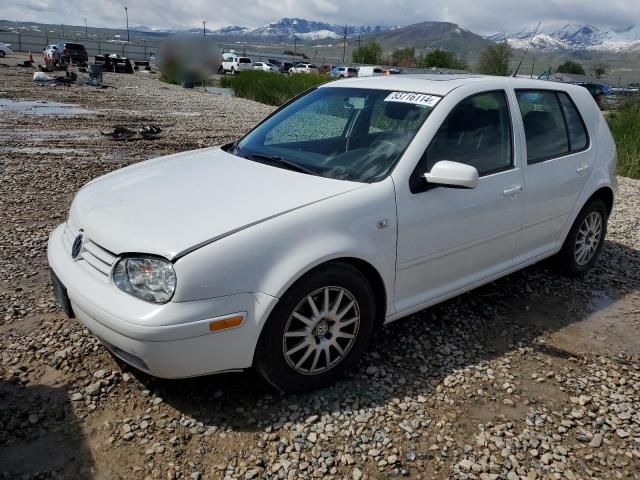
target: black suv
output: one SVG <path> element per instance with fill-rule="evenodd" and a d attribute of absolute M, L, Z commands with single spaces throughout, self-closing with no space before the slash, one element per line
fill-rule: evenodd
<path fill-rule="evenodd" d="M 88 62 L 88 55 L 84 45 L 78 43 L 60 42 L 57 47 L 57 51 L 60 63 L 68 64 L 73 63 L 85 66 Z"/>

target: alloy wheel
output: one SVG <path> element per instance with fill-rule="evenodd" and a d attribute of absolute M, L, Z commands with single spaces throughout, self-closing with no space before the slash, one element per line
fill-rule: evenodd
<path fill-rule="evenodd" d="M 306 375 L 315 375 L 323 373 L 333 368 L 345 358 L 355 343 L 360 325 L 360 308 L 353 294 L 343 287 L 329 286 L 314 291 L 299 302 L 288 319 L 283 336 L 283 353 L 288 365 L 298 373 Z"/>
<path fill-rule="evenodd" d="M 588 264 L 593 258 L 597 251 L 602 239 L 602 231 L 603 221 L 601 213 L 593 210 L 585 218 L 580 226 L 576 236 L 576 240 L 574 248 L 574 256 L 577 264 L 581 266 Z"/>

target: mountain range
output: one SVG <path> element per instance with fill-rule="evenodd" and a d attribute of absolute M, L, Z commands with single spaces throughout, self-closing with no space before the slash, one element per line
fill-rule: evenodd
<path fill-rule="evenodd" d="M 346 35 L 351 38 L 361 36 L 363 41 L 378 41 L 385 49 L 393 48 L 414 47 L 418 49 L 431 48 L 443 48 L 459 53 L 464 53 L 482 48 L 493 42 L 506 41 L 516 48 L 526 48 L 534 32 L 534 28 L 525 28 L 515 31 L 508 31 L 482 36 L 451 22 L 427 21 L 401 27 L 376 25 L 347 26 Z M 532 40 L 532 48 L 550 52 L 574 52 L 578 51 L 611 52 L 618 53 L 632 51 L 640 51 L 640 26 L 629 26 L 621 28 L 600 27 L 591 25 L 570 23 L 555 25 L 546 25 L 536 33 Z M 293 40 L 323 42 L 338 41 L 345 35 L 345 26 L 323 22 L 296 18 L 284 18 L 258 27 L 251 27 L 235 25 L 207 31 L 211 34 L 229 39 L 251 41 L 289 41 Z"/>
<path fill-rule="evenodd" d="M 535 28 L 525 28 L 519 31 L 511 32 L 501 32 L 485 37 L 489 40 L 496 42 L 506 40 L 513 48 L 526 48 L 530 40 L 532 48 L 545 51 L 585 51 L 617 52 L 640 51 L 640 26 L 629 26 L 621 28 L 610 28 L 571 23 L 563 25 L 549 25 L 541 29 L 533 36 Z"/>
<path fill-rule="evenodd" d="M 275 40 L 284 40 L 296 38 L 303 40 L 317 40 L 342 38 L 345 33 L 345 26 L 334 24 L 297 18 L 283 18 L 275 22 L 272 22 L 262 26 L 253 28 L 244 26 L 227 26 L 210 32 L 214 35 L 229 36 L 260 37 Z M 364 26 L 346 26 L 346 33 L 348 37 L 360 35 L 366 35 L 391 29 L 392 27 L 386 27 L 378 25 L 372 26 L 366 25 Z"/>

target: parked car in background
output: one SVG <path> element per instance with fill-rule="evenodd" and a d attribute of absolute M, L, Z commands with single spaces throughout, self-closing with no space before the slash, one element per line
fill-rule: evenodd
<path fill-rule="evenodd" d="M 331 70 L 330 75 L 331 77 L 341 79 L 345 78 L 358 77 L 358 70 L 354 67 L 336 66 Z"/>
<path fill-rule="evenodd" d="M 601 109 L 607 108 L 608 104 L 607 98 L 608 90 L 604 85 L 593 83 L 579 83 L 579 85 L 587 89 Z"/>
<path fill-rule="evenodd" d="M 319 70 L 317 66 L 309 63 L 298 63 L 291 67 L 288 72 L 290 75 L 297 74 L 318 74 Z"/>
<path fill-rule="evenodd" d="M 329 74 L 332 71 L 333 67 L 333 65 L 329 64 L 323 64 L 318 68 L 320 76 L 321 75 Z"/>
<path fill-rule="evenodd" d="M 12 54 L 15 52 L 10 48 L 10 44 L 5 44 L 0 42 L 0 58 L 3 58 L 7 55 Z"/>
<path fill-rule="evenodd" d="M 229 73 L 234 74 L 238 73 L 242 71 L 253 70 L 253 64 L 252 59 L 248 57 L 230 56 L 222 62 L 222 69 L 223 73 Z"/>
<path fill-rule="evenodd" d="M 280 73 L 287 74 L 289 73 L 289 71 L 293 66 L 293 64 L 289 62 L 282 62 L 280 67 L 279 69 Z"/>
<path fill-rule="evenodd" d="M 270 72 L 274 72 L 279 71 L 277 67 L 269 63 L 261 62 L 253 62 L 253 69 L 256 70 L 260 70 Z"/>
<path fill-rule="evenodd" d="M 272 64 L 270 65 L 276 66 L 279 70 L 282 66 L 284 64 L 280 61 L 276 59 L 272 58 L 268 58 L 267 63 Z"/>
<path fill-rule="evenodd" d="M 594 266 L 604 243 L 616 185 L 616 149 L 606 121 L 586 89 L 575 85 L 507 77 L 413 75 L 350 79 L 322 84 L 273 113 L 242 138 L 227 145 L 171 155 L 133 165 L 89 182 L 76 193 L 67 218 L 48 238 L 48 256 L 55 296 L 67 315 L 77 317 L 115 356 L 152 375 L 168 378 L 186 377 L 255 367 L 269 383 L 283 391 L 294 392 L 327 386 L 358 361 L 373 334 L 389 323 L 553 256 L 558 267 L 569 276 L 583 276 Z"/>
<path fill-rule="evenodd" d="M 59 42 L 61 43 L 48 45 L 43 51 L 45 63 L 50 64 L 64 66 L 75 64 L 82 66 L 88 65 L 88 54 L 84 46 L 80 43 L 64 42 Z"/>
<path fill-rule="evenodd" d="M 381 76 L 385 73 L 384 72 L 382 68 L 378 66 L 361 66 L 357 68 L 358 76 L 360 77 L 377 76 Z"/>

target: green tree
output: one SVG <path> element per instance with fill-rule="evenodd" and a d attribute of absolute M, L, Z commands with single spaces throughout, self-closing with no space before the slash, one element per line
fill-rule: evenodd
<path fill-rule="evenodd" d="M 511 48 L 508 43 L 506 41 L 487 47 L 481 54 L 478 66 L 478 72 L 485 74 L 506 76 L 510 74 L 510 62 L 513 54 Z"/>
<path fill-rule="evenodd" d="M 375 64 L 380 63 L 382 58 L 382 47 L 378 44 L 374 42 L 371 42 L 364 45 L 353 50 L 352 55 L 352 60 L 354 63 Z"/>
<path fill-rule="evenodd" d="M 608 68 L 607 64 L 602 63 L 598 63 L 593 66 L 593 72 L 596 78 L 600 79 L 607 74 Z"/>
<path fill-rule="evenodd" d="M 425 68 L 429 68 L 434 67 L 464 70 L 468 69 L 468 65 L 453 53 L 442 49 L 437 49 L 425 54 L 418 59 L 418 66 Z"/>
<path fill-rule="evenodd" d="M 558 66 L 557 72 L 561 73 L 572 74 L 585 75 L 585 71 L 583 67 L 580 63 L 568 60 Z"/>
<path fill-rule="evenodd" d="M 392 53 L 392 57 L 389 63 L 398 66 L 402 66 L 407 67 L 416 65 L 416 61 L 415 48 L 411 47 L 407 47 L 402 49 L 397 49 Z"/>

